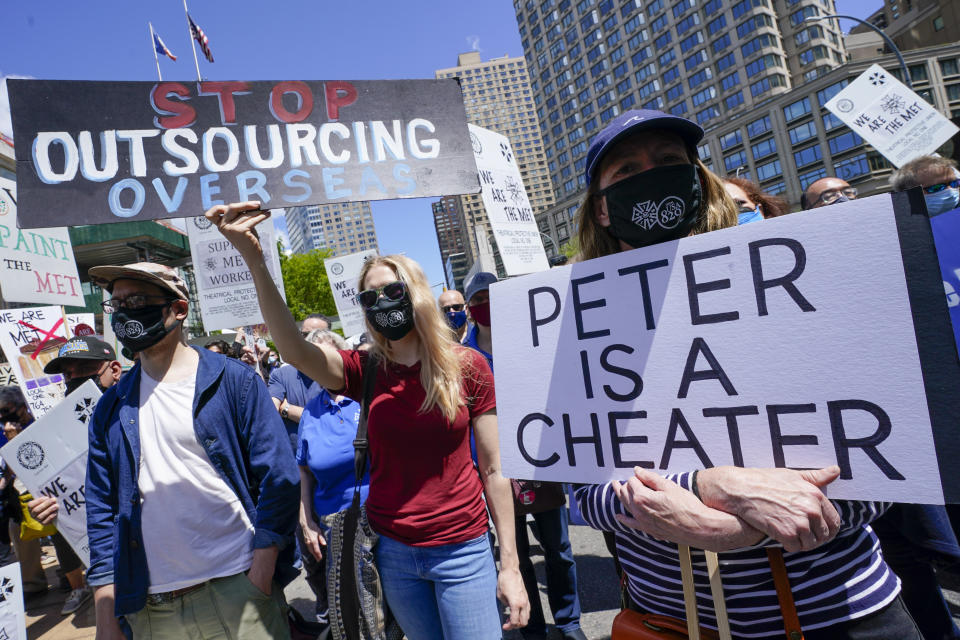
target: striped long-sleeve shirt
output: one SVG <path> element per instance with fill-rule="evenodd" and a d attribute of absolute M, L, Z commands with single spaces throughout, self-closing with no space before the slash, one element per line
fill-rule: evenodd
<path fill-rule="evenodd" d="M 886 510 L 888 503 L 833 501 L 842 519 L 841 529 L 834 540 L 811 551 L 783 554 L 800 621 L 804 630 L 820 629 L 875 612 L 892 602 L 900 591 L 899 580 L 882 559 L 878 540 L 868 524 Z M 584 486 L 577 489 L 576 498 L 583 517 L 594 528 L 615 533 L 618 558 L 627 576 L 627 586 L 630 598 L 641 610 L 685 619 L 684 602 L 677 546 L 623 525 L 614 516 L 618 513 L 629 515 L 609 484 Z M 784 628 L 765 547 L 777 543 L 768 538 L 753 546 L 719 554 L 721 575 L 732 634 L 738 638 L 784 638 Z M 717 628 L 703 551 L 692 550 L 698 609 L 702 626 Z M 690 473 L 686 473 L 667 477 L 689 490 Z"/>

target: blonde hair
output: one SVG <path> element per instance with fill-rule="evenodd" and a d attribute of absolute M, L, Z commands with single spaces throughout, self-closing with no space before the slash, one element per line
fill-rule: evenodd
<path fill-rule="evenodd" d="M 708 169 L 693 153 L 693 163 L 699 170 L 703 192 L 703 203 L 698 221 L 690 235 L 704 233 L 737 225 L 738 209 L 733 199 L 726 193 L 722 180 Z M 580 251 L 575 260 L 581 261 L 613 254 L 622 251 L 619 242 L 610 232 L 609 227 L 602 227 L 596 219 L 594 205 L 599 189 L 598 182 L 595 178 L 590 184 L 576 215 Z"/>
<path fill-rule="evenodd" d="M 414 328 L 419 338 L 420 381 L 425 391 L 425 398 L 419 410 L 424 414 L 438 407 L 446 419 L 452 422 L 465 402 L 462 396 L 462 386 L 461 379 L 463 374 L 462 347 L 452 340 L 449 326 L 437 307 L 425 274 L 416 262 L 402 255 L 388 255 L 369 259 L 364 265 L 359 276 L 359 290 L 365 289 L 365 280 L 371 268 L 378 266 L 385 266 L 391 269 L 405 285 L 412 304 L 414 319 Z M 372 341 L 370 351 L 381 356 L 384 361 L 393 359 L 393 350 L 390 342 L 367 322 L 367 332 Z"/>

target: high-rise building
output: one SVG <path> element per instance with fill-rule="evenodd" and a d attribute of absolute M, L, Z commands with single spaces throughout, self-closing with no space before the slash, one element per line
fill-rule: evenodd
<path fill-rule="evenodd" d="M 908 50 L 941 44 L 948 45 L 960 41 L 960 4 L 955 0 L 884 0 L 881 6 L 867 18 L 868 22 L 881 29 L 890 37 L 899 49 Z M 856 25 L 850 32 L 851 37 L 865 36 L 883 51 L 890 54 L 877 34 L 864 25 Z"/>
<path fill-rule="evenodd" d="M 436 71 L 436 78 L 458 78 L 461 84 L 468 122 L 500 133 L 510 140 L 534 214 L 538 215 L 553 204 L 553 192 L 540 135 L 540 126 L 535 109 L 524 58 L 506 56 L 483 61 L 477 51 L 458 55 L 457 66 Z M 463 248 L 469 263 L 476 261 L 479 250 L 476 238 L 477 228 L 486 236 L 490 236 L 490 225 L 479 194 L 458 196 L 462 212 L 463 227 L 461 233 Z M 438 226 L 438 239 L 442 233 Z M 445 263 L 448 254 L 442 257 Z"/>
<path fill-rule="evenodd" d="M 293 253 L 305 253 L 314 249 L 330 249 L 334 256 L 344 255 L 366 250 L 379 250 L 372 213 L 368 202 L 344 202 L 292 207 L 286 209 L 286 219 Z"/>
<path fill-rule="evenodd" d="M 589 140 L 612 118 L 625 110 L 638 108 L 659 109 L 694 120 L 707 129 L 723 125 L 732 117 L 752 110 L 768 101 L 816 79 L 847 59 L 837 21 L 806 23 L 805 18 L 836 12 L 833 0 L 514 0 L 515 11 L 530 77 L 537 117 L 541 124 L 544 152 L 554 190 L 555 204 L 538 219 L 541 230 L 562 244 L 572 234 L 571 221 L 587 185 L 582 177 Z"/>
<path fill-rule="evenodd" d="M 432 204 L 434 222 L 442 264 L 446 265 L 450 255 L 464 253 L 466 244 L 465 235 L 465 222 L 463 210 L 459 196 L 445 196 L 440 200 Z M 447 286 L 452 288 L 452 284 L 448 281 Z"/>

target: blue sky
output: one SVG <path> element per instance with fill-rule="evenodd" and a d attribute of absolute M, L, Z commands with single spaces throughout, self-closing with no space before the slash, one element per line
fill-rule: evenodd
<path fill-rule="evenodd" d="M 250 0 L 188 0 L 191 16 L 207 34 L 216 63 L 209 64 L 200 56 L 201 73 L 208 79 L 221 80 L 433 78 L 434 70 L 455 65 L 457 54 L 477 48 L 484 58 L 523 55 L 511 0 L 431 0 L 340 2 L 325 0 L 275 0 L 267 3 Z M 156 69 L 147 25 L 149 21 L 179 60 L 160 59 L 164 79 L 190 80 L 196 77 L 182 1 L 134 2 L 127 0 L 45 0 L 41 2 L 6 2 L 3 13 L 4 29 L 0 44 L 0 76 L 27 76 L 54 79 L 115 80 L 156 80 Z M 423 266 L 431 283 L 442 283 L 443 275 L 429 199 L 372 202 L 381 253 L 404 252 Z M 882 4 L 882 0 L 836 0 L 837 12 L 865 17 Z M 5 86 L 0 89 L 0 130 L 10 135 Z"/>

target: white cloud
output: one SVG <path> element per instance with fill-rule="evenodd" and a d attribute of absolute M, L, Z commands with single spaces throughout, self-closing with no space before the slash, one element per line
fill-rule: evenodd
<path fill-rule="evenodd" d="M 472 51 L 481 51 L 480 46 L 480 40 L 479 36 L 475 35 L 467 35 L 466 39 L 469 46 Z"/>
<path fill-rule="evenodd" d="M 0 75 L 0 133 L 12 138 L 13 134 L 11 117 L 8 96 L 6 80 L 9 78 L 15 79 L 22 78 L 30 78 L 30 76 L 10 75 Z"/>

